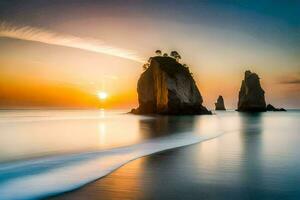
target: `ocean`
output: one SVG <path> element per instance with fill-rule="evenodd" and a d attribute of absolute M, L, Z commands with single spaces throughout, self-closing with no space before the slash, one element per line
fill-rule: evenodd
<path fill-rule="evenodd" d="M 285 112 L 270 112 L 253 114 L 241 113 L 234 111 L 217 111 L 214 115 L 192 116 L 140 116 L 128 114 L 124 111 L 87 110 L 3 110 L 0 113 L 0 199 L 40 199 L 52 196 L 59 199 L 83 199 L 87 196 L 91 199 L 106 199 L 300 199 L 300 153 L 299 149 L 300 135 L 300 111 L 292 110 Z"/>

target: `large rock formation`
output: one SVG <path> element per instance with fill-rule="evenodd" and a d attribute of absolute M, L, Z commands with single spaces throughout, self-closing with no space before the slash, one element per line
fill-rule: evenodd
<path fill-rule="evenodd" d="M 218 98 L 216 103 L 215 104 L 215 110 L 226 110 L 223 97 L 220 95 Z"/>
<path fill-rule="evenodd" d="M 264 91 L 261 87 L 259 78 L 257 74 L 250 71 L 246 71 L 245 74 L 244 80 L 242 82 L 241 87 L 239 93 L 238 107 L 238 111 L 253 112 L 257 112 L 266 111 L 266 104 L 265 100 Z"/>
<path fill-rule="evenodd" d="M 132 109 L 131 113 L 140 114 L 212 114 L 202 104 L 203 101 L 200 93 L 188 68 L 183 66 L 174 59 L 170 57 L 164 57 L 158 56 L 152 58 L 149 66 L 141 75 L 138 81 L 137 89 L 138 95 L 139 107 L 136 109 Z"/>

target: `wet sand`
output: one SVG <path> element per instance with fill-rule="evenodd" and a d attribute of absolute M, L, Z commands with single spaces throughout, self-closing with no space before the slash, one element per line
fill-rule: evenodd
<path fill-rule="evenodd" d="M 197 200 L 201 199 L 224 200 L 247 200 L 284 199 L 295 200 L 300 199 L 300 191 L 299 187 L 300 181 L 300 166 L 298 146 L 299 135 L 296 129 L 285 132 L 282 125 L 278 124 L 274 125 L 273 120 L 270 121 L 271 129 L 263 129 L 261 123 L 261 118 L 255 116 L 246 119 L 247 124 L 240 130 L 236 132 L 227 134 L 211 140 L 188 146 L 166 151 L 141 158 L 127 164 L 105 177 L 99 180 L 89 184 L 77 190 L 56 196 L 47 200 L 81 200 L 85 199 L 94 200 L 164 200 L 168 199 L 177 200 Z"/>
<path fill-rule="evenodd" d="M 163 173 L 168 173 L 168 166 L 164 167 L 160 165 L 171 159 L 175 159 L 177 153 L 187 148 L 195 148 L 196 144 L 191 146 L 170 150 L 144 157 L 133 161 L 127 164 L 105 177 L 87 185 L 77 190 L 49 198 L 47 200 L 81 200 L 85 199 L 94 200 L 102 199 L 109 200 L 117 200 L 152 199 L 165 199 L 169 198 L 178 199 L 177 196 L 176 188 L 174 188 L 174 192 L 164 190 L 168 193 L 152 193 L 152 190 L 155 188 L 154 181 L 159 181 L 157 185 L 167 185 L 169 181 L 168 180 L 158 176 L 154 171 L 159 170 Z M 189 199 L 193 196 L 187 193 L 182 193 L 180 198 Z M 175 177 L 179 174 L 172 174 Z"/>

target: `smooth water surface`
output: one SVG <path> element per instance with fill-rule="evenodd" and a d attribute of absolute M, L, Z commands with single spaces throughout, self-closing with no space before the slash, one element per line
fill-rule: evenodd
<path fill-rule="evenodd" d="M 55 198 L 62 199 L 117 199 L 300 199 L 300 153 L 299 149 L 300 135 L 300 112 L 296 111 L 282 112 L 271 112 L 255 114 L 238 113 L 234 111 L 218 112 L 214 115 L 198 116 L 136 116 L 119 112 L 95 111 L 43 111 L 3 111 L 0 115 L 1 158 L 0 171 L 0 193 L 5 195 L 3 199 L 24 199 L 41 198 L 75 189 L 107 174 L 120 167 L 118 170 L 94 183 L 89 184 L 81 189 Z M 134 159 L 168 149 L 168 151 L 149 156 L 130 162 Z M 201 143 L 187 147 L 170 150 L 170 149 L 197 143 Z"/>
<path fill-rule="evenodd" d="M 218 112 L 216 116 L 211 116 L 218 119 L 215 125 L 224 130 L 232 130 L 217 138 L 194 145 L 180 148 L 148 156 L 129 163 L 106 177 L 79 190 L 53 198 L 54 200 L 102 199 L 187 199 L 214 199 L 221 200 L 234 199 L 239 200 L 276 199 L 280 200 L 287 199 L 296 200 L 300 199 L 300 112 L 295 111 L 287 112 L 272 112 L 256 114 L 249 114 L 233 112 Z"/>
<path fill-rule="evenodd" d="M 6 161 L 66 153 L 73 153 L 113 148 L 135 144 L 150 138 L 162 136 L 170 133 L 174 133 L 186 131 L 193 131 L 198 133 L 202 133 L 209 128 L 217 129 L 214 127 L 201 127 L 201 132 L 199 127 L 195 127 L 195 120 L 200 122 L 200 118 L 192 118 L 188 116 L 179 118 L 177 117 L 160 117 L 156 118 L 126 114 L 126 111 L 83 110 L 16 110 L 8 111 L 2 110 L 0 113 L 0 163 Z M 168 127 L 168 131 L 164 126 L 169 123 L 174 124 Z"/>
<path fill-rule="evenodd" d="M 123 165 L 137 158 L 165 150 L 192 144 L 222 135 L 222 129 L 214 125 L 218 119 L 212 116 L 203 116 L 199 117 L 189 116 L 157 116 L 147 117 L 125 114 L 121 112 L 93 111 L 45 111 L 10 111 L 2 113 L 1 125 L 2 149 L 0 169 L 0 193 L 2 199 L 36 199 L 75 189 L 81 186 L 104 176 Z M 207 125 L 201 127 L 202 123 Z"/>

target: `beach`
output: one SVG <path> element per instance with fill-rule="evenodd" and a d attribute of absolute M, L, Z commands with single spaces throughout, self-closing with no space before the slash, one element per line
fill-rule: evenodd
<path fill-rule="evenodd" d="M 169 0 L 159 1 L 63 0 L 0 0 L 0 200 L 300 200 L 300 45 L 300 0 L 289 1 L 225 0 L 200 1 L 190 0 L 181 1 Z"/>
<path fill-rule="evenodd" d="M 295 122 L 299 120 L 299 112 L 293 113 L 268 113 L 242 116 L 244 127 L 237 131 L 228 133 L 214 139 L 189 146 L 163 152 L 135 160 L 118 169 L 107 176 L 80 189 L 51 198 L 51 200 L 92 199 L 296 199 L 300 198 L 299 182 L 300 178 L 300 170 L 299 152 L 297 148 L 299 139 L 299 127 L 285 131 L 285 126 L 298 126 Z"/>
<path fill-rule="evenodd" d="M 298 187 L 300 178 L 298 142 L 300 138 L 299 129 L 300 111 L 274 112 L 250 114 L 233 111 L 217 111 L 213 115 L 193 116 L 138 116 L 126 114 L 122 111 L 93 111 L 26 111 L 2 112 L 0 125 L 2 129 L 2 152 L 6 152 L 0 165 L 0 191 L 3 199 L 167 199 L 227 199 L 274 199 L 278 198 L 293 199 L 299 198 L 299 191 Z M 44 139 L 37 144 L 27 140 L 20 140 L 18 149 L 13 148 L 13 137 L 21 138 L 25 136 Z M 37 127 L 49 126 L 48 132 Z M 129 128 L 125 129 L 115 129 L 116 125 Z M 55 142 L 58 146 L 47 145 Z M 119 137 L 125 134 L 129 137 Z M 52 137 L 59 134 L 61 137 Z M 76 143 L 81 140 L 80 146 Z"/>

